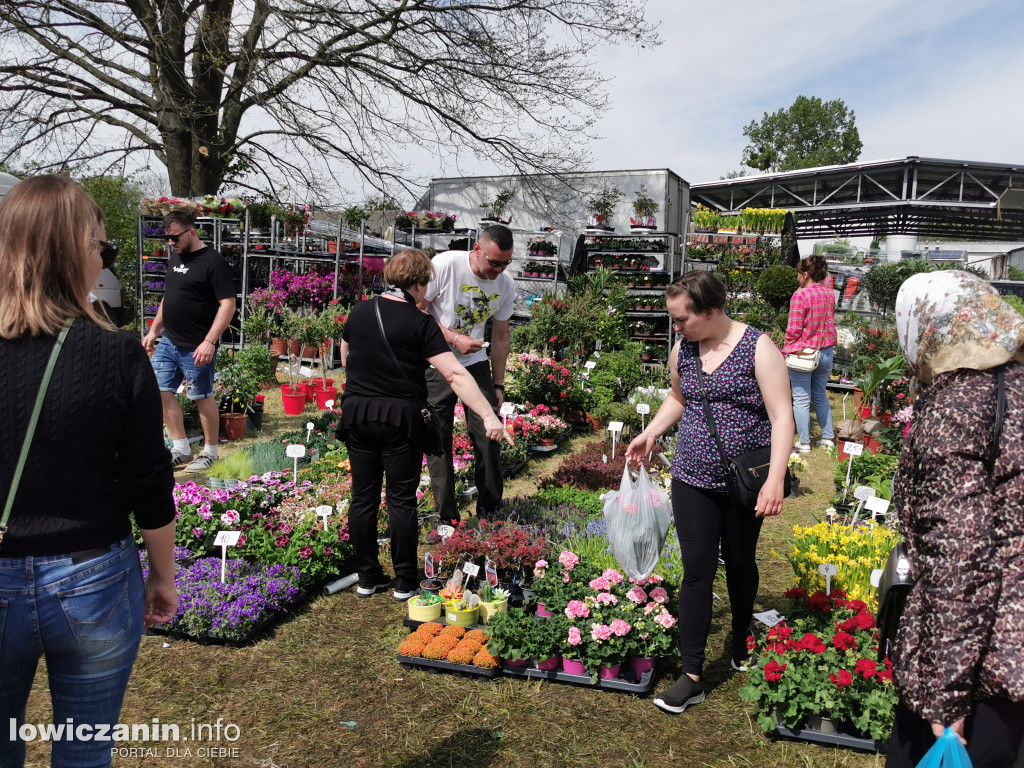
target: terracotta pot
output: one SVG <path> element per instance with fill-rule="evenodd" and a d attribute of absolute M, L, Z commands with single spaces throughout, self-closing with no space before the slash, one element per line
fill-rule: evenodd
<path fill-rule="evenodd" d="M 881 450 L 882 447 L 880 442 L 872 436 L 868 435 L 864 435 L 862 438 L 862 443 L 867 450 L 874 454 L 878 454 Z"/>
<path fill-rule="evenodd" d="M 863 397 L 863 390 L 858 387 L 854 387 L 853 393 L 854 397 L 854 408 L 859 409 L 862 403 Z"/>
<path fill-rule="evenodd" d="M 317 347 L 303 346 L 301 350 L 301 357 L 304 358 L 314 359 L 319 357 L 318 351 Z"/>
<path fill-rule="evenodd" d="M 298 339 L 290 339 L 288 342 L 288 353 L 293 356 L 299 356 L 302 349 L 302 345 Z"/>
<path fill-rule="evenodd" d="M 539 438 L 539 445 L 546 447 L 550 447 L 554 446 L 554 438 Z"/>
<path fill-rule="evenodd" d="M 592 428 L 596 431 L 601 431 L 603 426 L 600 418 L 594 415 L 588 414 L 587 417 L 591 424 Z"/>
<path fill-rule="evenodd" d="M 271 354 L 278 357 L 288 354 L 288 344 L 286 340 L 276 337 L 271 339 Z"/>
<path fill-rule="evenodd" d="M 222 414 L 220 418 L 220 427 L 221 433 L 229 440 L 237 440 L 242 438 L 245 434 L 246 420 L 246 414 L 242 413 L 239 414 L 233 413 Z"/>

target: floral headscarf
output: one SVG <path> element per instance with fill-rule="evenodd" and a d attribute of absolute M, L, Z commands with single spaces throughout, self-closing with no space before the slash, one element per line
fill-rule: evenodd
<path fill-rule="evenodd" d="M 896 317 L 898 338 L 906 361 L 917 378 L 924 384 L 930 383 L 937 374 L 960 368 L 986 370 L 999 366 L 1013 358 L 1021 359 L 1021 348 L 1024 343 L 1024 318 L 1001 298 L 990 284 L 970 273 L 951 270 L 916 274 L 905 281 L 898 292 L 896 303 Z"/>

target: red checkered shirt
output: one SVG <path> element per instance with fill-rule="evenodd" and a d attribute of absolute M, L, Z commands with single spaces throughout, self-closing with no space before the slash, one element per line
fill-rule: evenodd
<path fill-rule="evenodd" d="M 818 282 L 795 291 L 790 303 L 790 311 L 783 349 L 783 353 L 799 352 L 806 349 L 820 349 L 832 346 L 836 343 L 835 312 L 835 300 L 833 291 Z"/>

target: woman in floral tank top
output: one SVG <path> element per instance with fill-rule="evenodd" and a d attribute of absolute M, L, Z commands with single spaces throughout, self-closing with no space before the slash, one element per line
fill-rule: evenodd
<path fill-rule="evenodd" d="M 732 614 L 731 666 L 745 672 L 746 644 L 759 578 L 754 556 L 763 518 L 781 513 L 785 479 L 794 426 L 788 375 L 783 356 L 768 336 L 724 314 L 726 291 L 721 281 L 709 271 L 694 271 L 683 276 L 666 290 L 667 307 L 680 340 L 672 350 L 671 391 L 648 427 L 628 445 L 627 460 L 645 460 L 657 438 L 678 423 L 678 440 L 672 468 L 672 503 L 684 569 L 679 598 L 680 640 L 683 673 L 677 682 L 655 699 L 656 706 L 676 714 L 706 698 L 701 680 L 712 609 L 712 586 L 718 564 L 719 543 L 725 563 Z M 771 445 L 771 461 L 768 478 L 753 509 L 743 506 L 729 493 L 724 465 L 708 427 L 696 377 L 697 364 L 702 365 L 702 379 L 725 453 L 731 457 Z"/>

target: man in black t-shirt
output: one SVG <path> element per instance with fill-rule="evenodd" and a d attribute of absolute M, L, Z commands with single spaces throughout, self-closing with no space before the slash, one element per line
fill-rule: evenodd
<path fill-rule="evenodd" d="M 196 221 L 194 212 L 172 211 L 164 220 L 164 231 L 171 249 L 166 272 L 165 295 L 149 330 L 143 340 L 144 347 L 150 352 L 162 399 L 164 421 L 174 443 L 171 451 L 174 467 L 190 462 L 185 469 L 189 472 L 206 471 L 217 458 L 219 435 L 219 409 L 214 394 L 214 371 L 218 340 L 229 325 L 236 309 L 236 294 L 229 266 L 221 254 L 201 242 L 195 227 Z M 200 415 L 205 441 L 204 449 L 193 461 L 184 426 L 182 409 L 176 394 L 184 378 L 188 399 L 195 401 Z M 157 347 L 156 341 L 162 330 L 164 335 Z"/>

